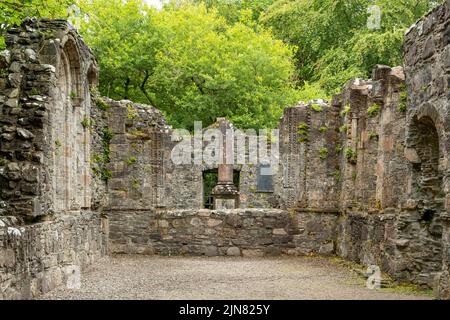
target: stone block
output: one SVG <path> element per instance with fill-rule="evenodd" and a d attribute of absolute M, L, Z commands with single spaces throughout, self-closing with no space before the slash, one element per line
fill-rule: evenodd
<path fill-rule="evenodd" d="M 245 257 L 262 257 L 264 256 L 264 252 L 262 250 L 258 249 L 243 249 L 242 251 L 242 255 Z"/>
<path fill-rule="evenodd" d="M 207 224 L 207 226 L 213 228 L 221 224 L 222 224 L 223 221 L 222 220 L 214 219 L 208 219 Z"/>
<path fill-rule="evenodd" d="M 276 228 L 278 229 L 273 229 L 273 234 L 276 235 L 280 235 L 282 236 L 287 235 L 287 231 L 286 233 L 285 229 L 281 228 Z"/>
<path fill-rule="evenodd" d="M 237 247 L 231 247 L 227 249 L 226 254 L 229 256 L 240 256 L 241 254 L 241 250 Z"/>
<path fill-rule="evenodd" d="M 205 255 L 208 256 L 218 256 L 218 248 L 215 246 L 207 246 L 205 249 Z"/>

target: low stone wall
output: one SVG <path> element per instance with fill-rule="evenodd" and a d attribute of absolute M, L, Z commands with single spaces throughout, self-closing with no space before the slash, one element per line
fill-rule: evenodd
<path fill-rule="evenodd" d="M 106 230 L 105 223 L 98 214 L 88 212 L 74 215 L 59 217 L 55 220 L 24 226 L 14 226 L 15 219 L 4 217 L 0 218 L 0 299 L 28 299 L 49 291 L 60 285 L 65 284 L 72 273 L 79 268 L 83 270 L 98 258 L 106 253 L 106 243 L 107 235 L 101 230 Z"/>
<path fill-rule="evenodd" d="M 369 214 L 357 212 L 350 212 L 339 217 L 337 228 L 337 244 L 336 251 L 337 255 L 364 265 L 378 265 L 382 271 L 387 273 L 400 282 L 411 282 L 427 288 L 432 288 L 436 286 L 435 282 L 441 271 L 443 255 L 441 223 L 438 218 L 428 221 L 423 220 L 417 211 L 411 211 L 395 212 L 390 212 Z"/>
<path fill-rule="evenodd" d="M 313 213 L 290 211 L 275 209 L 253 209 L 215 210 L 169 210 L 113 211 L 109 213 L 110 232 L 109 237 L 109 248 L 111 253 L 132 253 L 174 255 L 200 255 L 215 256 L 219 255 L 248 256 L 257 256 L 287 254 L 307 254 L 311 253 L 328 254 L 334 253 L 335 241 L 335 227 L 337 218 L 336 214 L 325 213 L 318 215 Z"/>
<path fill-rule="evenodd" d="M 306 209 L 298 211 L 296 215 L 296 224 L 299 232 L 294 237 L 294 243 L 296 247 L 296 251 L 300 254 L 307 254 L 314 253 L 322 255 L 330 255 L 335 253 L 337 233 L 337 222 L 339 215 L 339 213 L 335 211 L 319 211 L 305 210 Z"/>
<path fill-rule="evenodd" d="M 259 256 L 295 253 L 293 239 L 297 229 L 289 212 L 276 209 L 258 209 L 210 210 L 203 209 L 199 210 L 114 211 L 109 213 L 110 235 L 110 253 L 135 253 L 173 255 L 206 255 L 210 256 L 227 255 Z"/>
<path fill-rule="evenodd" d="M 395 275 L 396 269 L 396 246 L 395 242 L 396 236 L 396 215 L 386 214 L 353 213 L 349 212 L 340 216 L 338 220 L 337 229 L 337 242 L 336 251 L 337 255 L 364 265 L 375 265 L 379 266 L 381 270 L 391 275 Z"/>

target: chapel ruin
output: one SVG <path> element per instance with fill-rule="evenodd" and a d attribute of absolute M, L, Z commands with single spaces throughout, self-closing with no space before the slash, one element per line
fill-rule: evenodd
<path fill-rule="evenodd" d="M 436 297 L 449 299 L 450 234 L 450 0 L 447 0 L 415 24 L 405 35 L 403 67 L 375 66 L 371 80 L 357 79 L 349 82 L 329 103 L 321 100 L 286 108 L 279 124 L 279 169 L 275 170 L 266 165 L 240 164 L 215 166 L 204 163 L 177 165 L 171 161 L 171 152 L 177 142 L 172 139 L 173 132 L 160 111 L 150 106 L 100 97 L 96 91 L 99 70 L 95 57 L 74 29 L 64 20 L 29 19 L 6 33 L 7 49 L 0 53 L 0 298 L 33 298 L 67 282 L 74 268 L 86 268 L 102 255 L 120 253 L 173 255 L 246 256 L 319 254 L 339 256 L 364 265 L 376 265 L 398 282 L 410 282 L 435 290 Z M 218 118 L 214 126 L 222 130 L 235 128 L 225 118 Z"/>

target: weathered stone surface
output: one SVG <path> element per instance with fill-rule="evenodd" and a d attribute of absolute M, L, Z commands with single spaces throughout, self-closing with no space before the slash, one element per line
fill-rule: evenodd
<path fill-rule="evenodd" d="M 171 152 L 177 142 L 160 111 L 150 106 L 98 97 L 93 89 L 98 81 L 98 66 L 92 54 L 69 24 L 61 20 L 29 20 L 5 33 L 8 49 L 0 53 L 0 68 L 8 71 L 0 77 L 0 244 L 0 298 L 32 297 L 69 281 L 67 266 L 87 266 L 108 248 L 114 253 L 178 255 L 182 254 L 214 256 L 219 255 L 253 257 L 284 254 L 336 254 L 359 263 L 378 266 L 398 281 L 410 281 L 426 287 L 434 286 L 438 297 L 448 297 L 448 269 L 450 261 L 450 226 L 448 217 L 450 182 L 448 176 L 449 122 L 449 77 L 448 21 L 450 9 L 448 0 L 418 22 L 405 36 L 404 68 L 376 65 L 371 80 L 352 79 L 330 103 L 320 99 L 285 108 L 279 126 L 279 168 L 273 168 L 273 190 L 258 190 L 258 167 L 250 164 L 227 166 L 227 184 L 222 191 L 233 190 L 233 208 L 239 203 L 240 209 L 206 210 L 208 204 L 203 193 L 205 175 L 219 168 L 199 162 L 190 165 L 175 165 L 171 160 Z M 48 31 L 50 39 L 39 39 L 36 29 Z M 232 185 L 231 172 L 239 173 L 239 185 Z M 100 213 L 109 216 L 109 222 L 99 217 Z"/>
<path fill-rule="evenodd" d="M 231 247 L 227 249 L 226 254 L 226 255 L 233 256 L 240 256 L 241 254 L 241 252 L 239 248 L 237 247 Z"/>

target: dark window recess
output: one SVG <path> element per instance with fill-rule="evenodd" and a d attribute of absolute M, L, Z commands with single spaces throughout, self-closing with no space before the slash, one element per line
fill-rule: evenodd
<path fill-rule="evenodd" d="M 257 192 L 273 192 L 273 178 L 272 167 L 269 165 L 259 165 L 257 169 Z"/>
<path fill-rule="evenodd" d="M 203 171 L 203 188 L 204 204 L 204 208 L 209 209 L 213 209 L 213 198 L 211 194 L 213 188 L 217 185 L 218 181 L 218 169 L 212 169 Z M 233 182 L 237 189 L 239 189 L 240 175 L 240 171 L 234 169 L 233 174 Z"/>

